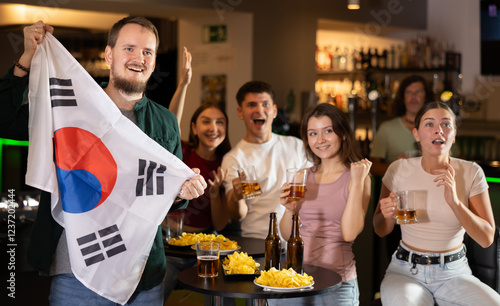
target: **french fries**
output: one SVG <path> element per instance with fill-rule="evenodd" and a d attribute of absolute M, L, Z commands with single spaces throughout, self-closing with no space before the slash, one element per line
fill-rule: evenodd
<path fill-rule="evenodd" d="M 255 274 L 260 264 L 255 262 L 255 260 L 245 252 L 235 252 L 229 255 L 225 259 L 223 263 L 223 268 L 226 274 Z"/>
<path fill-rule="evenodd" d="M 299 274 L 291 268 L 287 269 L 278 270 L 273 267 L 267 271 L 261 271 L 261 275 L 255 280 L 258 284 L 265 286 L 276 287 L 285 287 L 289 288 L 294 287 L 301 287 L 311 285 L 313 282 L 313 277 L 308 275 L 305 272 L 303 275 Z"/>
<path fill-rule="evenodd" d="M 220 250 L 233 250 L 238 248 L 237 242 L 229 239 L 224 236 L 219 234 L 219 235 L 199 233 L 195 234 L 196 233 L 189 233 L 183 232 L 182 235 L 177 238 L 173 238 L 169 240 L 168 244 L 172 245 L 181 246 L 187 246 L 196 244 L 196 242 L 201 241 L 215 241 L 220 242 Z"/>

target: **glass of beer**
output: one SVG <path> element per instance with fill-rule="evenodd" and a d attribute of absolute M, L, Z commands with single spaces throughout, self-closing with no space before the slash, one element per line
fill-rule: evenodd
<path fill-rule="evenodd" d="M 196 243 L 198 274 L 199 277 L 212 278 L 218 276 L 219 266 L 219 262 L 220 242 L 212 241 L 200 241 Z"/>
<path fill-rule="evenodd" d="M 168 214 L 165 221 L 166 225 L 165 230 L 166 235 L 166 239 L 167 243 L 171 239 L 173 238 L 178 239 L 182 234 L 184 230 L 183 229 L 183 225 L 185 217 L 185 214 L 183 210 L 177 210 Z"/>
<path fill-rule="evenodd" d="M 304 200 L 306 186 L 307 174 L 307 170 L 305 169 L 291 168 L 287 170 L 286 175 L 286 179 L 290 186 L 290 193 L 288 197 L 290 201 L 300 201 Z"/>
<path fill-rule="evenodd" d="M 262 191 L 256 175 L 255 168 L 253 165 L 251 166 L 244 167 L 238 170 L 238 174 L 240 179 L 243 191 L 243 197 L 246 199 L 251 199 L 262 195 Z"/>
<path fill-rule="evenodd" d="M 396 193 L 397 195 L 396 199 L 397 207 L 397 213 L 396 218 L 397 224 L 409 224 L 417 222 L 416 205 L 417 195 L 416 191 L 409 190 L 405 191 L 401 191 Z"/>

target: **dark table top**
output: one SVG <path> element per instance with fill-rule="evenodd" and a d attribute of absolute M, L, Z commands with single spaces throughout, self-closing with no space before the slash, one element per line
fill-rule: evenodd
<path fill-rule="evenodd" d="M 241 249 L 237 250 L 239 252 L 246 252 L 249 256 L 253 256 L 255 258 L 264 257 L 265 239 L 250 238 L 235 236 L 228 236 L 228 238 L 237 242 Z M 167 256 L 184 257 L 189 257 L 196 258 L 196 251 L 189 246 L 186 247 L 172 246 L 165 242 L 165 253 Z"/>
<path fill-rule="evenodd" d="M 259 299 L 289 298 L 315 295 L 335 290 L 341 285 L 341 276 L 337 273 L 330 270 L 315 266 L 309 265 L 304 265 L 304 272 L 314 277 L 314 282 L 313 289 L 299 289 L 295 291 L 267 291 L 253 283 L 254 277 L 240 279 L 224 275 L 220 264 L 219 276 L 214 278 L 206 278 L 198 277 L 197 272 L 197 266 L 189 268 L 179 273 L 178 278 L 180 285 L 187 289 L 207 295 L 237 298 Z M 263 261 L 258 261 L 261 265 L 263 268 Z"/>

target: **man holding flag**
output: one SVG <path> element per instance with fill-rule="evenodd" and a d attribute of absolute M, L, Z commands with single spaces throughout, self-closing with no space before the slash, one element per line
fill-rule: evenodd
<path fill-rule="evenodd" d="M 67 52 L 52 36 L 53 28 L 41 21 L 24 28 L 25 51 L 12 69 L 0 79 L 0 111 L 10 119 L 0 123 L 1 136 L 24 140 L 29 133 L 30 143 L 26 183 L 43 190 L 28 252 L 28 261 L 43 274 L 54 275 L 49 298 L 51 305 L 162 305 L 165 261 L 160 223 L 168 210 L 184 207 L 187 201 L 202 195 L 207 185 L 197 169 L 190 170 L 179 160 L 182 156 L 177 120 L 171 112 L 147 98 L 144 94 L 147 82 L 154 69 L 159 40 L 156 28 L 146 18 L 128 17 L 117 22 L 110 31 L 104 58 L 110 66 L 109 84 L 102 91 Z M 23 103 L 28 83 L 28 72 L 30 93 L 29 116 Z"/>

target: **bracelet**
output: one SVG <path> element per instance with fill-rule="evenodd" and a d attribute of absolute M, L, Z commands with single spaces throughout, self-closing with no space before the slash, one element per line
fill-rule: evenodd
<path fill-rule="evenodd" d="M 175 199 L 175 201 L 179 201 L 183 200 L 183 199 L 177 196 Z"/>
<path fill-rule="evenodd" d="M 19 60 L 16 60 L 15 62 L 15 66 L 22 70 L 23 71 L 27 73 L 31 72 L 30 71 L 30 69 L 24 66 L 19 63 Z"/>

